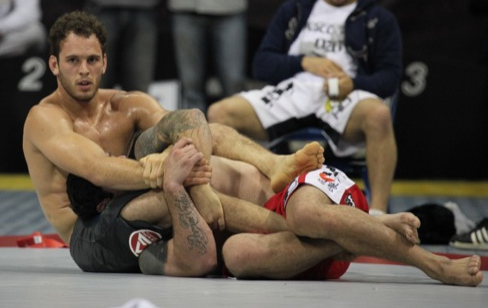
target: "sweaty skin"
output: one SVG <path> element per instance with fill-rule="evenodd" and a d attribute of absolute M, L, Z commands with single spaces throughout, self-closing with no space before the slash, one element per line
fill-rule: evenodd
<path fill-rule="evenodd" d="M 44 213 L 47 219 L 64 241 L 68 244 L 77 217 L 71 209 L 66 191 L 66 179 L 68 174 L 72 173 L 88 180 L 95 185 L 111 190 L 119 191 L 149 188 L 151 181 L 144 176 L 144 166 L 138 162 L 124 158 L 132 144 L 134 133 L 152 128 L 170 112 L 160 106 L 158 102 L 148 95 L 140 92 L 129 93 L 117 90 L 99 89 L 99 84 L 106 67 L 106 58 L 95 35 L 79 36 L 71 32 L 60 44 L 59 56 L 50 55 L 49 66 L 53 74 L 57 77 L 58 85 L 57 90 L 32 107 L 26 119 L 24 126 L 23 148 L 30 175 Z M 271 163 L 263 159 L 260 164 L 270 169 L 281 161 L 286 160 L 286 156 L 272 157 Z M 318 166 L 324 161 L 317 161 L 317 156 L 311 155 L 308 158 Z M 242 151 L 233 146 L 234 150 L 242 155 L 254 151 Z M 161 153 L 159 162 L 153 165 L 162 165 L 165 156 Z M 175 125 L 180 124 L 184 130 L 186 123 L 174 121 Z M 304 168 L 297 164 L 298 173 Z"/>

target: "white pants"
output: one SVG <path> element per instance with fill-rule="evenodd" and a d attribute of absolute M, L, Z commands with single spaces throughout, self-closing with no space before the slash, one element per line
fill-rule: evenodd
<path fill-rule="evenodd" d="M 353 90 L 342 102 L 335 102 L 331 101 L 323 90 L 323 81 L 303 81 L 291 78 L 281 82 L 276 86 L 266 86 L 259 90 L 253 90 L 240 93 L 253 107 L 262 125 L 266 129 L 293 118 L 299 119 L 314 115 L 318 119 L 324 122 L 337 133 L 342 134 L 353 110 L 360 101 L 369 98 L 374 98 L 379 99 L 377 95 L 361 90 Z M 328 144 L 337 156 L 347 156 L 355 154 L 360 150 L 364 149 L 366 143 L 362 142 L 353 144 L 340 139 L 336 142 L 329 140 Z"/>

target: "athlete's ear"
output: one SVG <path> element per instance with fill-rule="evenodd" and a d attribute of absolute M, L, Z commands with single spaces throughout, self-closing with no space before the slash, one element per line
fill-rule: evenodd
<path fill-rule="evenodd" d="M 105 73 L 107 66 L 107 55 L 105 52 L 103 55 L 103 67 L 102 74 L 106 74 Z"/>
<path fill-rule="evenodd" d="M 59 72 L 59 65 L 57 59 L 54 55 L 50 55 L 49 60 L 49 67 L 52 72 L 54 76 L 58 76 Z"/>

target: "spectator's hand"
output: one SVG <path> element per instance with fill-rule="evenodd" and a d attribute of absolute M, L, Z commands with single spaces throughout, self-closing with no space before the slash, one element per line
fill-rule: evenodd
<path fill-rule="evenodd" d="M 334 75 L 328 78 L 338 78 L 339 82 L 339 94 L 336 98 L 340 101 L 344 100 L 354 89 L 354 84 L 352 80 L 349 75 L 345 74 L 344 72 L 340 72 L 340 73 Z M 329 92 L 327 79 L 324 83 L 323 88 L 324 91 L 327 95 Z"/>
<path fill-rule="evenodd" d="M 344 73 L 341 67 L 333 61 L 327 58 L 320 57 L 304 56 L 301 63 L 302 67 L 304 70 L 313 74 L 324 78 L 328 78 L 336 76 L 340 73 Z"/>

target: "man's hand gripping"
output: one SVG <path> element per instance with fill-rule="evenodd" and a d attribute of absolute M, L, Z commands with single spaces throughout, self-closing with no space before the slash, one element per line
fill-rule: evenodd
<path fill-rule="evenodd" d="M 173 146 L 171 146 L 161 153 L 151 154 L 146 156 L 140 160 L 140 162 L 144 168 L 143 176 L 144 176 L 145 183 L 154 189 L 163 188 L 164 168 L 164 162 L 173 148 Z M 183 182 L 183 186 L 188 187 L 196 185 L 207 184 L 210 182 L 212 170 L 208 162 L 203 157 L 196 162 L 191 170 L 184 180 Z M 192 144 L 190 139 L 184 138 L 185 142 Z"/>

